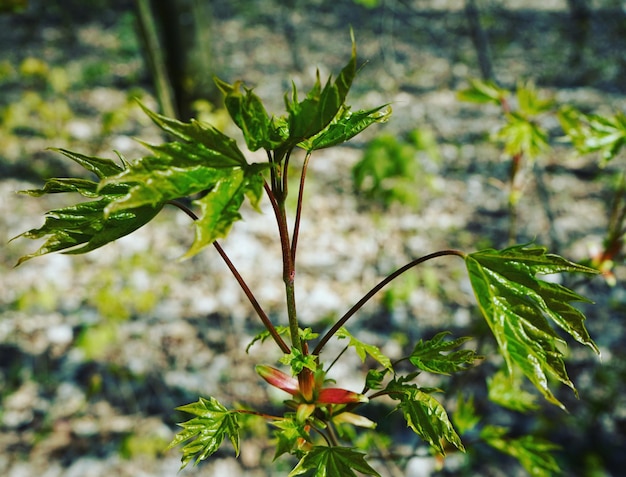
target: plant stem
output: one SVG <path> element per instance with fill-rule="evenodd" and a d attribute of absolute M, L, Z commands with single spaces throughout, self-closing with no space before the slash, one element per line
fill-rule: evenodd
<path fill-rule="evenodd" d="M 266 182 L 263 184 L 272 205 L 276 218 L 278 226 L 282 252 L 283 266 L 283 279 L 285 286 L 286 300 L 290 334 L 293 348 L 303 353 L 303 348 L 299 333 L 295 296 L 295 268 L 291 253 L 291 247 L 290 243 L 286 217 L 285 198 L 281 190 L 277 195 Z M 278 180 L 272 180 L 272 183 L 278 186 L 283 184 Z"/>
<path fill-rule="evenodd" d="M 295 217 L 293 234 L 291 247 L 291 251 L 292 261 L 295 263 L 296 250 L 300 224 L 304 190 L 304 186 L 308 164 L 311 154 L 310 152 L 307 152 L 303 163 L 298 194 L 296 215 Z"/>
<path fill-rule="evenodd" d="M 252 292 L 243 278 L 218 242 L 214 240 L 213 244 L 217 251 L 224 261 L 244 292 L 246 296 L 264 325 L 279 347 L 285 353 L 289 353 L 290 349 L 279 334 L 269 318 L 260 305 Z M 180 201 L 171 200 L 168 203 L 178 208 L 184 212 L 195 221 L 199 219 L 192 210 Z"/>
<path fill-rule="evenodd" d="M 313 351 L 313 355 L 318 355 L 330 339 L 360 308 L 385 286 L 403 273 L 420 264 L 427 261 L 441 256 L 454 255 L 465 258 L 467 254 L 458 250 L 448 249 L 429 254 L 414 260 L 389 275 L 380 282 L 374 287 L 360 300 L 341 317 L 321 339 Z"/>
<path fill-rule="evenodd" d="M 289 346 L 287 345 L 279 334 L 267 315 L 262 308 L 232 262 L 216 240 L 212 243 L 220 255 L 243 290 L 251 304 L 274 340 L 284 353 L 289 353 L 290 351 Z"/>

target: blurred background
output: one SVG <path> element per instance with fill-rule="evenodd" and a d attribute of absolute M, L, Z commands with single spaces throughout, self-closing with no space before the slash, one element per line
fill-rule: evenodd
<path fill-rule="evenodd" d="M 178 261 L 194 238 L 189 218 L 170 209 L 138 232 L 85 256 L 49 255 L 13 268 L 19 257 L 35 250 L 41 243 L 10 239 L 42 224 L 45 211 L 72 203 L 73 198 L 19 196 L 16 191 L 40 187 L 44 179 L 83 173 L 51 147 L 115 159 L 115 150 L 132 160 L 146 151 L 134 138 L 154 143 L 164 139 L 136 104 L 136 100 L 179 119 L 199 118 L 238 138 L 213 83 L 214 74 L 230 83 L 242 78 L 278 116 L 292 81 L 304 92 L 312 85 L 318 68 L 323 78 L 338 72 L 350 57 L 350 28 L 354 29 L 361 68 L 348 101 L 357 110 L 390 103 L 394 111 L 389 123 L 373 126 L 349 145 L 313 155 L 298 255 L 297 296 L 303 323 L 321 331 L 386 275 L 415 257 L 444 248 L 476 249 L 506 246 L 511 235 L 520 243 L 533 240 L 574 261 L 589 263 L 602 247 L 624 204 L 623 153 L 605 164 L 595 155 L 579 155 L 564 139 L 555 113 L 539 117 L 551 146 L 525 167 L 513 225 L 508 184 L 510 159 L 495 135 L 505 122 L 501 107 L 461 101 L 457 94 L 478 77 L 513 90 L 521 82 L 533 82 L 541 95 L 590 113 L 613 115 L 626 107 L 626 11 L 618 0 L 256 0 L 135 0 L 5 0 L 0 2 L 0 455 L 1 476 L 174 476 L 181 462 L 178 450 L 164 451 L 184 416 L 173 408 L 211 395 L 227 405 L 279 406 L 282 396 L 269 395 L 253 366 L 280 357 L 269 343 L 245 347 L 262 328 L 225 266 L 210 249 L 188 261 Z M 581 396 L 554 385 L 569 414 L 538 400 L 541 416 L 507 411 L 486 401 L 485 377 L 499 364 L 488 360 L 465 377 L 437 383 L 451 393 L 472 391 L 487 422 L 546 438 L 562 447 L 555 455 L 565 476 L 626 476 L 626 332 L 626 270 L 622 248 L 613 258 L 611 274 L 565 283 L 596 303 L 582 305 L 590 333 L 602 351 L 601 359 L 572 342 L 567 350 L 569 372 Z M 477 309 L 461 262 L 445 259 L 402 276 L 362 310 L 350 323 L 351 332 L 393 356 L 408 352 L 415 341 L 449 328 L 458 336 L 474 333 L 479 353 L 491 354 L 495 346 Z M 478 444 L 465 455 L 450 454 L 443 468 L 403 423 L 390 418 L 374 448 L 376 469 L 384 476 L 526 476 L 517 461 Z M 264 203 L 264 215 L 246 209 L 223 246 L 275 322 L 285 324 L 280 259 L 271 212 Z M 292 462 L 273 461 L 271 429 L 251 420 L 238 460 L 227 445 L 208 461 L 179 475 L 286 476 Z M 359 390 L 358 371 L 367 371 L 355 355 L 335 370 L 338 383 Z"/>

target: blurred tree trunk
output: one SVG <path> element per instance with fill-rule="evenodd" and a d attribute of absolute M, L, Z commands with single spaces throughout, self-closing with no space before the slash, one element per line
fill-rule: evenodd
<path fill-rule="evenodd" d="M 166 114 L 185 120 L 189 119 L 193 114 L 193 102 L 198 99 L 205 99 L 213 103 L 218 97 L 216 88 L 212 80 L 213 76 L 209 1 L 205 0 L 136 0 L 141 39 L 162 111 Z"/>
<path fill-rule="evenodd" d="M 582 66 L 584 58 L 584 54 L 590 29 L 591 17 L 591 9 L 586 0 L 568 0 L 568 6 L 570 11 L 571 25 L 569 29 L 570 42 L 572 46 L 569 60 L 571 68 L 578 68 Z"/>
<path fill-rule="evenodd" d="M 477 53 L 478 62 L 481 73 L 482 79 L 495 81 L 492 65 L 491 56 L 488 39 L 486 33 L 481 24 L 480 19 L 480 14 L 477 6 L 475 0 L 466 0 L 465 5 L 465 12 L 469 25 L 471 38 Z"/>

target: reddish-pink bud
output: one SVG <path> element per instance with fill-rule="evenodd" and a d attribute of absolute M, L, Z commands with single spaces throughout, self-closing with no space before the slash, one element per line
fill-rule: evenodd
<path fill-rule="evenodd" d="M 367 397 L 361 394 L 340 388 L 325 388 L 320 390 L 316 402 L 328 404 L 343 404 L 363 402 L 367 402 L 369 401 Z"/>
<path fill-rule="evenodd" d="M 257 373 L 267 382 L 273 386 L 278 388 L 294 396 L 300 394 L 298 379 L 287 374 L 277 369 L 267 365 L 257 365 L 256 368 Z"/>

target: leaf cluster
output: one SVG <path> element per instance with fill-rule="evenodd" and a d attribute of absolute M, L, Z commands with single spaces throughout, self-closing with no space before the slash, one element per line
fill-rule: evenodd
<path fill-rule="evenodd" d="M 384 396 L 394 401 L 407 426 L 438 454 L 444 455 L 451 446 L 462 452 L 466 449 L 442 402 L 435 397 L 442 390 L 419 385 L 420 376 L 426 373 L 448 376 L 466 371 L 482 358 L 469 347 L 470 337 L 450 338 L 447 330 L 417 342 L 409 355 L 394 362 L 375 345 L 363 343 L 343 325 L 369 298 L 402 273 L 432 258 L 451 255 L 463 257 L 478 306 L 494 337 L 507 369 L 490 382 L 491 397 L 510 408 L 526 411 L 534 407 L 532 396 L 521 392 L 522 375 L 549 401 L 563 408 L 548 386 L 551 377 L 575 390 L 566 370 L 562 349 L 566 335 L 598 352 L 586 329 L 584 315 L 571 304 L 587 300 L 570 289 L 541 277 L 555 273 L 595 273 L 590 269 L 568 261 L 535 245 L 518 245 L 502 250 L 484 250 L 469 254 L 452 250 L 439 251 L 411 262 L 384 279 L 330 328 L 310 354 L 308 344 L 319 337 L 312 329 L 299 327 L 294 297 L 295 250 L 307 161 L 313 151 L 341 144 L 391 114 L 387 106 L 353 112 L 345 101 L 357 71 L 356 48 L 353 40 L 352 56 L 336 78 L 322 83 L 319 73 L 311 90 L 301 100 L 295 84 L 285 98 L 286 115 L 270 115 L 256 93 L 241 82 L 231 84 L 216 78 L 229 114 L 242 133 L 249 151 L 266 150 L 268 161 L 263 163 L 248 162 L 235 139 L 200 121 L 181 122 L 143 108 L 147 115 L 171 140 L 157 145 L 143 143 L 149 153 L 131 162 L 120 156 L 118 162 L 62 150 L 58 151 L 96 176 L 97 181 L 83 178 L 50 178 L 41 189 L 24 192 L 33 196 L 60 193 L 79 194 L 80 203 L 48 212 L 44 225 L 20 235 L 28 239 L 47 238 L 43 246 L 17 263 L 51 252 L 86 253 L 121 238 L 151 221 L 166 204 L 175 204 L 194 219 L 195 240 L 186 254 L 187 258 L 227 235 L 235 222 L 241 219 L 240 208 L 246 199 L 257 210 L 264 193 L 268 196 L 278 224 L 289 326 L 277 326 L 268 318 L 228 258 L 222 254 L 267 329 L 249 344 L 272 337 L 283 353 L 282 363 L 290 366 L 293 376 L 266 365 L 256 366 L 262 379 L 290 394 L 284 403 L 289 410 L 279 417 L 245 409 L 230 410 L 212 397 L 177 408 L 195 417 L 180 424 L 181 428 L 169 447 L 182 446 L 182 466 L 200 462 L 216 452 L 227 437 L 238 454 L 242 413 L 263 418 L 276 428 L 276 457 L 288 452 L 300 459 L 290 476 L 378 475 L 359 451 L 339 439 L 350 434 L 336 431 L 341 426 L 348 425 L 372 428 L 377 424 L 355 411 L 367 402 Z M 535 117 L 552 108 L 552 103 L 539 97 L 531 85 L 519 85 L 516 112 L 507 111 L 507 123 L 499 133 L 509 153 L 533 156 L 548 142 L 544 131 L 537 125 Z M 336 360 L 326 367 L 319 354 L 330 337 L 346 342 L 362 361 L 372 363 L 362 393 L 327 386 L 326 374 Z M 480 437 L 493 447 L 516 457 L 526 467 L 544 469 L 547 474 L 558 469 L 549 454 L 551 445 L 532 438 L 509 438 L 499 427 L 483 426 Z M 306 152 L 293 235 L 288 234 L 285 207 L 290 155 L 296 147 Z M 509 93 L 492 83 L 475 81 L 460 97 L 473 101 L 495 103 L 508 109 Z M 460 430 L 471 431 L 479 421 L 468 404 L 459 411 Z M 621 118 L 605 126 L 606 131 L 620 127 Z M 372 156 L 371 167 L 388 167 Z M 189 197 L 194 210 L 178 201 Z M 573 131 L 583 130 L 570 117 Z M 282 338 L 288 334 L 291 339 L 291 347 Z M 389 170 L 381 171 L 381 181 Z"/>
<path fill-rule="evenodd" d="M 548 132 L 537 122 L 541 115 L 553 110 L 554 106 L 553 100 L 541 97 L 532 82 L 518 83 L 516 90 L 515 98 L 511 97 L 510 92 L 491 81 L 472 79 L 468 88 L 459 92 L 458 96 L 460 100 L 479 103 L 490 103 L 495 104 L 502 108 L 506 122 L 495 135 L 495 139 L 503 143 L 505 152 L 511 156 L 524 155 L 533 160 L 548 147 Z M 516 109 L 511 106 L 514 99 L 516 103 Z"/>

